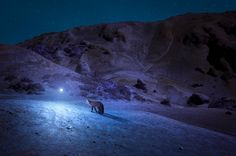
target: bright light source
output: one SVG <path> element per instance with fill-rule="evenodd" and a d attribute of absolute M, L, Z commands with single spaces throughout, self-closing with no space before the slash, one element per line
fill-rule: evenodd
<path fill-rule="evenodd" d="M 65 90 L 63 88 L 59 88 L 59 92 L 61 93 Z"/>

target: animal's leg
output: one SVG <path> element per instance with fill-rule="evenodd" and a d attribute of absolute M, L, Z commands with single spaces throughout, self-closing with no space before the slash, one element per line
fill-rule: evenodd
<path fill-rule="evenodd" d="M 99 112 L 99 114 L 104 114 L 104 106 L 102 104 L 99 108 L 98 106 Z"/>
<path fill-rule="evenodd" d="M 101 114 L 101 107 L 98 107 L 98 113 Z"/>
<path fill-rule="evenodd" d="M 91 106 L 91 112 L 93 112 L 93 106 Z"/>
<path fill-rule="evenodd" d="M 94 107 L 96 114 L 98 112 L 96 108 L 97 107 Z"/>

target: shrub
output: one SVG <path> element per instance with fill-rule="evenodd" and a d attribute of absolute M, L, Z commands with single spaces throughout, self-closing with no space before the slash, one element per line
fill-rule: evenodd
<path fill-rule="evenodd" d="M 164 105 L 170 105 L 170 100 L 168 99 L 163 99 L 160 103 Z"/>
<path fill-rule="evenodd" d="M 9 76 L 5 76 L 4 80 L 10 82 L 11 82 L 17 79 L 18 78 L 14 75 L 7 75 Z"/>
<path fill-rule="evenodd" d="M 26 77 L 23 78 L 19 81 L 29 83 L 34 82 L 32 80 Z"/>
<path fill-rule="evenodd" d="M 39 83 L 35 83 L 29 82 L 31 83 L 27 83 L 20 81 L 19 82 L 12 84 L 10 84 L 8 88 L 13 90 L 17 92 L 24 93 L 22 92 L 27 92 L 27 94 L 39 94 L 44 91 L 45 91 L 44 87 Z"/>
<path fill-rule="evenodd" d="M 188 98 L 187 103 L 189 105 L 200 105 L 205 103 L 205 100 L 200 97 L 200 96 L 196 94 L 193 94 Z"/>
<path fill-rule="evenodd" d="M 138 89 L 141 89 L 145 91 L 148 90 L 146 88 L 146 84 L 142 82 L 142 81 L 138 79 L 136 84 L 134 85 L 133 86 Z"/>
<path fill-rule="evenodd" d="M 26 90 L 28 94 L 39 94 L 44 91 L 45 91 L 45 90 L 41 84 L 39 83 L 32 83 L 34 84 L 29 84 L 27 90 Z"/>
<path fill-rule="evenodd" d="M 221 97 L 223 98 L 220 98 L 212 100 L 208 106 L 208 108 L 228 108 L 226 109 L 236 110 L 236 100 L 231 98 Z"/>

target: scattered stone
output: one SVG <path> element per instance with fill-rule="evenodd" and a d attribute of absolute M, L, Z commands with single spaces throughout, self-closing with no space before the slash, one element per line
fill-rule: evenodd
<path fill-rule="evenodd" d="M 93 143 L 96 143 L 96 141 L 93 141 Z"/>
<path fill-rule="evenodd" d="M 184 149 L 183 146 L 179 146 L 179 150 L 183 150 Z"/>
<path fill-rule="evenodd" d="M 66 129 L 71 130 L 72 128 L 72 126 L 67 126 Z"/>

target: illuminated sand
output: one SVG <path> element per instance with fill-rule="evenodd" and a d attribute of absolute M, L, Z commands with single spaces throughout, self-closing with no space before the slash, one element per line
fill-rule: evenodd
<path fill-rule="evenodd" d="M 0 102 L 0 155 L 81 155 L 139 155 L 224 155 L 233 156 L 236 152 L 235 146 L 236 144 L 236 138 L 216 132 L 193 126 L 152 113 L 147 112 L 144 107 L 137 104 L 123 101 L 104 101 L 106 110 L 105 116 L 99 115 L 95 113 L 91 113 L 89 108 L 84 101 L 40 100 L 33 99 L 29 100 L 20 99 L 16 100 L 10 99 L 2 99 Z"/>

